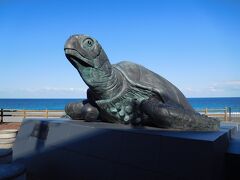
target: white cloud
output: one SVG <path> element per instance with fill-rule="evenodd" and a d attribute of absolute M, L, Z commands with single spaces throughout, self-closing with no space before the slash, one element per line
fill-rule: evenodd
<path fill-rule="evenodd" d="M 79 87 L 53 87 L 31 88 L 7 89 L 1 88 L 0 91 L 0 98 L 86 98 L 86 92 L 88 87 L 84 84 L 83 84 Z M 180 88 L 184 95 L 188 97 L 235 97 L 240 97 L 240 80 L 230 80 L 232 81 L 227 81 L 217 82 L 204 87 L 191 87 L 191 86 Z"/>
<path fill-rule="evenodd" d="M 188 97 L 232 97 L 239 97 L 240 95 L 240 80 L 233 80 L 229 81 L 226 81 L 218 82 L 211 84 L 211 85 L 199 88 L 189 87 L 182 88 L 184 94 Z"/>
<path fill-rule="evenodd" d="M 237 80 L 233 81 L 226 81 L 225 84 L 232 85 L 236 86 L 237 84 L 240 88 L 240 80 Z"/>
<path fill-rule="evenodd" d="M 212 87 L 213 88 L 219 91 L 224 91 L 228 92 L 229 91 L 233 91 L 237 90 L 240 91 L 240 80 L 236 80 L 234 81 L 227 81 L 215 83 Z"/>
<path fill-rule="evenodd" d="M 62 88 L 64 87 L 53 87 L 33 88 L 29 88 L 11 89 L 1 89 L 0 92 L 0 98 L 85 98 L 86 96 L 87 87 L 88 86 L 84 85 L 79 88 L 71 87 Z"/>

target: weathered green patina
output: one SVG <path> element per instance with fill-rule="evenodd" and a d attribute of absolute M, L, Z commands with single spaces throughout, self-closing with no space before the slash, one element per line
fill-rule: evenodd
<path fill-rule="evenodd" d="M 143 125 L 149 125 L 158 127 L 191 130 L 215 131 L 219 129 L 219 121 L 200 114 L 194 111 L 187 101 L 185 97 L 178 88 L 162 77 L 140 65 L 133 63 L 124 61 L 114 65 L 111 65 L 106 54 L 99 43 L 95 39 L 85 35 L 72 35 L 67 41 L 64 48 L 66 56 L 71 63 L 78 71 L 80 75 L 89 88 L 87 93 L 88 97 L 85 101 L 78 103 L 71 103 L 66 106 L 66 112 L 72 119 L 85 119 L 90 121 L 98 119 L 109 122 L 121 122 L 126 124 Z"/>

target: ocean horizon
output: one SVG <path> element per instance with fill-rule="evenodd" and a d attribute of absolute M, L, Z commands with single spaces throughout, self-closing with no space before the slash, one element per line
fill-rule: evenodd
<path fill-rule="evenodd" d="M 33 110 L 46 110 L 44 109 L 53 110 L 64 110 L 65 105 L 71 102 L 78 102 L 84 100 L 80 98 L 1 98 L 0 101 L 0 108 L 5 109 L 13 109 L 20 110 L 18 109 Z M 222 109 L 226 107 L 231 108 L 232 112 L 240 112 L 240 97 L 212 97 L 210 98 L 187 98 L 189 102 L 195 110 L 202 110 L 206 108 L 211 109 Z"/>

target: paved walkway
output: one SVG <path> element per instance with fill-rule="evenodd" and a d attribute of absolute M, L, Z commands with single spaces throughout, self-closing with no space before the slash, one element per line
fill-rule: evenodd
<path fill-rule="evenodd" d="M 11 117 L 4 117 L 3 122 L 22 122 L 24 118 L 22 117 L 13 117 L 9 116 Z M 37 119 L 42 119 L 46 117 L 26 117 L 29 118 L 34 119 L 32 118 Z M 61 117 L 50 117 L 47 119 L 51 119 L 56 118 L 54 119 L 59 118 Z"/>
<path fill-rule="evenodd" d="M 22 122 L 23 118 L 24 117 L 14 117 L 8 116 L 10 117 L 5 117 L 3 118 L 3 122 Z"/>

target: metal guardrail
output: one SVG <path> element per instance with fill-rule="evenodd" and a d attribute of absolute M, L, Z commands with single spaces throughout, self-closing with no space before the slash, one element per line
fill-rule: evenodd
<path fill-rule="evenodd" d="M 231 108 L 226 107 L 225 108 L 219 109 L 211 109 L 207 108 L 199 110 L 197 110 L 199 113 L 204 114 L 210 117 L 214 117 L 222 119 L 225 121 L 231 120 L 231 111 L 229 109 Z"/>
<path fill-rule="evenodd" d="M 4 122 L 4 117 L 9 117 L 9 116 L 14 118 L 18 117 L 20 118 L 35 117 L 33 118 L 38 117 L 49 118 L 60 117 L 66 114 L 65 113 L 63 110 L 19 110 L 5 109 L 1 109 L 0 112 L 0 121 L 1 123 Z"/>
<path fill-rule="evenodd" d="M 199 113 L 204 114 L 210 117 L 215 117 L 221 119 L 219 120 L 230 121 L 236 121 L 240 122 L 240 107 L 238 108 L 224 107 L 226 108 L 220 109 L 210 109 L 206 108 L 201 110 L 197 110 Z"/>
<path fill-rule="evenodd" d="M 17 118 L 38 117 L 49 118 L 60 117 L 66 114 L 65 113 L 63 110 L 24 110 L 4 109 L 0 109 L 0 120 L 1 124 L 4 120 L 4 117 L 10 116 L 14 118 L 19 117 Z M 204 114 L 210 117 L 215 117 L 225 121 L 237 120 L 240 121 L 240 109 L 239 107 L 239 112 L 233 112 L 232 113 L 231 108 L 227 107 L 226 108 L 220 109 L 214 109 L 208 108 L 196 110 L 197 111 L 202 114 Z"/>

